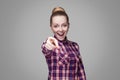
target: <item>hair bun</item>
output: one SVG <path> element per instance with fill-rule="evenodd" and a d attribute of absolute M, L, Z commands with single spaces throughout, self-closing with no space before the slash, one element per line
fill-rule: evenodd
<path fill-rule="evenodd" d="M 66 12 L 65 11 L 62 7 L 56 7 L 52 10 L 52 14 L 58 11 Z"/>

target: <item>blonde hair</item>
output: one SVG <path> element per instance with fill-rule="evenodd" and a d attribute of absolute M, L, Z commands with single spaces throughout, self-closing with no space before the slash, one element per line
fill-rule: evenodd
<path fill-rule="evenodd" d="M 52 10 L 52 14 L 58 11 L 66 12 L 65 11 L 62 7 L 56 7 Z"/>
<path fill-rule="evenodd" d="M 65 8 L 59 7 L 55 7 L 52 11 L 52 13 L 50 17 L 50 27 L 52 23 L 52 18 L 55 16 L 61 15 L 66 17 L 68 23 L 69 25 L 69 18 L 67 14 L 64 9 Z"/>

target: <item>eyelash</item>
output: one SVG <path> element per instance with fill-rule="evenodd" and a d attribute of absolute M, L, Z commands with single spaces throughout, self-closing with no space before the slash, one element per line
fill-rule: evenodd
<path fill-rule="evenodd" d="M 65 27 L 68 25 L 63 25 Z"/>
<path fill-rule="evenodd" d="M 56 28 L 60 26 L 58 25 L 53 26 Z M 66 23 L 65 25 L 61 25 L 64 27 L 67 27 Z"/>
<path fill-rule="evenodd" d="M 57 25 L 53 26 L 56 28 L 59 26 Z"/>

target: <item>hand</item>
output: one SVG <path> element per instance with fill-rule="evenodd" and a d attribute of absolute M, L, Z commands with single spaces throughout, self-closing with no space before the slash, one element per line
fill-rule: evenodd
<path fill-rule="evenodd" d="M 51 37 L 48 37 L 48 39 L 45 45 L 45 46 L 48 50 L 52 50 L 56 48 L 59 48 L 58 43 L 58 42 L 55 38 Z"/>

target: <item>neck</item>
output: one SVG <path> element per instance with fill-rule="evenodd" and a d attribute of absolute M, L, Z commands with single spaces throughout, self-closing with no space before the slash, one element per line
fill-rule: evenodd
<path fill-rule="evenodd" d="M 58 41 L 62 42 L 67 41 L 67 37 L 66 36 L 63 40 L 59 40 L 54 34 L 54 36 Z"/>

